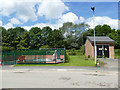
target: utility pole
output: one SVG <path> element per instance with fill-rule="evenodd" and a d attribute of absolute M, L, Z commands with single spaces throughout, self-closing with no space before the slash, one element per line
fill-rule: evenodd
<path fill-rule="evenodd" d="M 93 12 L 93 25 L 94 29 L 93 27 L 94 31 L 94 51 L 95 63 L 95 67 L 97 67 L 97 63 L 96 60 L 97 62 L 96 57 L 96 47 L 95 34 L 95 24 L 94 17 L 95 19 L 94 13 L 95 7 L 91 7 L 91 9 Z"/>

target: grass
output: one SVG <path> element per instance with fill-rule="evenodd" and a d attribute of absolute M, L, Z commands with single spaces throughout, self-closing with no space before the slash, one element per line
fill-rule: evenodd
<path fill-rule="evenodd" d="M 17 64 L 13 66 L 94 66 L 94 60 L 85 60 L 85 56 L 83 55 L 70 55 L 69 58 L 69 60 L 70 58 L 69 63 L 53 64 Z"/>
<path fill-rule="evenodd" d="M 115 49 L 115 59 L 120 59 L 120 49 Z"/>

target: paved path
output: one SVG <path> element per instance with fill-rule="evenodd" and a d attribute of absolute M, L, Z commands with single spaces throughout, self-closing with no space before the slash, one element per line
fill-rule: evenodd
<path fill-rule="evenodd" d="M 107 68 L 109 70 L 114 70 L 118 71 L 118 59 L 99 59 L 99 60 L 104 62 L 105 64 L 104 68 Z"/>

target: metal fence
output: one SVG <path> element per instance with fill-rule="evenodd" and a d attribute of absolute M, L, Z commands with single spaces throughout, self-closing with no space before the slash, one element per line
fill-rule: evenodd
<path fill-rule="evenodd" d="M 40 64 L 45 63 L 43 64 L 48 63 L 65 63 L 66 61 L 66 52 L 65 48 L 51 48 L 53 49 L 47 48 L 42 48 L 38 50 L 20 50 L 9 52 L 2 52 L 2 65 L 6 65 L 21 64 Z"/>

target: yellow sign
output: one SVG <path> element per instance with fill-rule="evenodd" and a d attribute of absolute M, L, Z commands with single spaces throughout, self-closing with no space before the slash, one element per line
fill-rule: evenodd
<path fill-rule="evenodd" d="M 105 48 L 105 51 L 107 51 L 107 48 Z"/>

